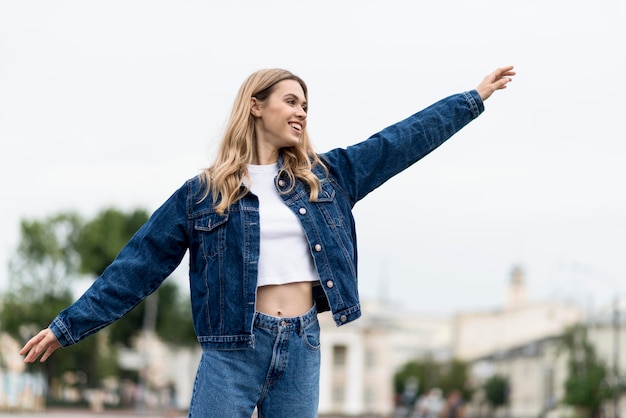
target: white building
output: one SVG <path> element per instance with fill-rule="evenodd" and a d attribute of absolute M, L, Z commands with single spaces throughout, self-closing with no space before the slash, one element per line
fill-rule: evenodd
<path fill-rule="evenodd" d="M 484 358 L 498 358 L 522 354 L 511 367 L 529 379 L 533 373 L 540 377 L 547 373 L 560 373 L 554 364 L 553 372 L 548 372 L 543 362 L 553 361 L 542 359 L 533 368 L 525 364 L 535 358 L 530 353 L 537 349 L 537 341 L 548 341 L 561 334 L 566 327 L 584 319 L 584 312 L 580 308 L 556 301 L 530 302 L 528 298 L 522 268 L 516 267 L 512 272 L 504 308 L 492 311 L 459 313 L 451 317 L 435 317 L 403 311 L 377 303 L 364 303 L 362 318 L 350 324 L 337 328 L 328 313 L 320 315 L 322 334 L 322 364 L 320 388 L 320 414 L 341 414 L 350 415 L 373 414 L 384 416 L 393 411 L 393 377 L 400 367 L 410 361 L 430 356 L 441 362 L 453 358 L 468 361 Z M 536 383 L 535 375 L 532 387 L 519 386 L 520 401 L 515 403 L 521 412 L 532 409 L 543 402 L 546 395 L 554 393 Z M 496 362 L 483 360 L 475 365 L 475 377 L 478 381 L 493 372 Z"/>
<path fill-rule="evenodd" d="M 485 312 L 465 312 L 457 314 L 454 319 L 453 357 L 464 360 L 470 360 L 485 356 L 495 352 L 514 347 L 550 336 L 560 335 L 565 327 L 583 320 L 585 316 L 584 311 L 578 307 L 557 301 L 548 301 L 532 302 L 528 300 L 522 269 L 516 266 L 512 272 L 509 284 L 507 302 L 503 309 Z"/>
<path fill-rule="evenodd" d="M 506 415 L 510 417 L 539 417 L 556 408 L 559 400 L 563 398 L 564 391 L 563 384 L 567 376 L 567 357 L 559 350 L 558 337 L 548 337 L 543 339 L 528 342 L 522 345 L 498 351 L 476 360 L 472 364 L 471 371 L 474 387 L 480 388 L 488 378 L 496 374 L 504 377 L 508 380 L 510 388 L 508 411 Z M 479 412 L 474 403 L 474 413 L 480 416 L 485 414 Z"/>
<path fill-rule="evenodd" d="M 545 416 L 557 417 L 574 415 L 572 408 L 563 405 L 562 401 L 565 394 L 564 385 L 568 375 L 568 352 L 564 349 L 558 336 L 554 336 L 527 342 L 519 346 L 497 351 L 474 361 L 471 368 L 475 385 L 479 387 L 490 377 L 496 374 L 506 377 L 510 386 L 510 396 L 507 416 L 514 418 Z M 586 323 L 589 341 L 591 342 L 598 357 L 604 363 L 608 373 L 608 383 L 619 381 L 623 382 L 626 375 L 626 345 L 620 342 L 626 342 L 626 319 L 621 311 L 622 319 L 617 327 L 612 315 L 597 316 Z M 614 414 L 615 399 L 609 399 L 604 403 L 604 416 L 626 416 L 626 400 L 623 395 L 617 402 L 618 414 Z"/>
<path fill-rule="evenodd" d="M 320 400 L 319 411 L 320 415 L 335 414 L 358 416 L 369 414 L 380 416 L 389 416 L 394 410 L 393 376 L 400 367 L 409 361 L 429 355 L 444 360 L 449 358 L 452 328 L 450 318 L 420 315 L 398 310 L 391 306 L 365 302 L 363 308 L 363 316 L 352 323 L 337 328 L 329 313 L 320 314 L 322 350 L 322 360 L 320 380 Z"/>

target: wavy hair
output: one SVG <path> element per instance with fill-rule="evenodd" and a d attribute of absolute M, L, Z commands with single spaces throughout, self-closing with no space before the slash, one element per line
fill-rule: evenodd
<path fill-rule="evenodd" d="M 212 192 L 215 211 L 222 214 L 234 203 L 243 197 L 249 191 L 243 182 L 247 176 L 247 165 L 252 162 L 256 151 L 256 141 L 254 117 L 251 113 L 252 101 L 253 97 L 262 102 L 268 99 L 277 83 L 284 80 L 294 80 L 300 83 L 308 103 L 308 91 L 303 79 L 286 70 L 277 68 L 259 70 L 251 74 L 241 86 L 234 102 L 230 117 L 213 165 L 202 171 L 201 178 L 206 187 L 203 200 Z M 294 189 L 296 178 L 308 185 L 310 201 L 316 201 L 321 187 L 320 180 L 311 170 L 318 164 L 328 171 L 314 150 L 305 128 L 297 145 L 280 149 L 284 161 L 279 174 L 284 173 L 289 177 L 291 188 L 286 193 Z"/>

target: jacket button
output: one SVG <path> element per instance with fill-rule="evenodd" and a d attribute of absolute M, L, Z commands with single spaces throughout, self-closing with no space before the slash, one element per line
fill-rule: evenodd
<path fill-rule="evenodd" d="M 280 179 L 278 182 L 278 184 L 280 187 L 284 187 L 286 183 L 284 180 Z"/>
<path fill-rule="evenodd" d="M 328 280 L 326 283 L 326 286 L 329 288 L 333 288 L 334 286 L 334 282 L 332 280 Z"/>
<path fill-rule="evenodd" d="M 307 212 L 306 208 L 303 207 L 299 209 L 299 213 L 302 215 L 305 215 Z"/>
<path fill-rule="evenodd" d="M 320 252 L 322 250 L 322 246 L 320 244 L 316 244 L 314 247 L 314 249 L 316 252 Z"/>
<path fill-rule="evenodd" d="M 347 316 L 345 315 L 341 315 L 340 320 L 343 324 L 344 323 L 347 321 Z"/>

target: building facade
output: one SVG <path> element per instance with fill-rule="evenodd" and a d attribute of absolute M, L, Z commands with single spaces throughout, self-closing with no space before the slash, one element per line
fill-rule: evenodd
<path fill-rule="evenodd" d="M 322 349 L 322 361 L 320 377 L 320 401 L 319 410 L 320 416 L 328 415 L 367 416 L 391 416 L 395 407 L 393 388 L 393 378 L 398 369 L 409 361 L 429 356 L 444 360 L 449 359 L 452 327 L 451 318 L 417 314 L 395 309 L 391 306 L 372 302 L 364 302 L 363 315 L 360 319 L 344 326 L 337 328 L 328 313 L 320 314 Z"/>
<path fill-rule="evenodd" d="M 471 373 L 475 387 L 480 387 L 490 377 L 497 374 L 506 378 L 509 383 L 509 403 L 506 413 L 509 418 L 543 417 L 562 417 L 575 415 L 573 408 L 563 404 L 565 392 L 564 385 L 568 375 L 569 353 L 564 348 L 559 335 L 527 342 L 521 345 L 494 352 L 471 363 Z M 587 334 L 597 356 L 606 368 L 608 378 L 605 383 L 609 385 L 624 381 L 626 374 L 626 345 L 620 343 L 623 339 L 626 343 L 626 320 L 617 321 L 605 315 L 591 317 L 583 323 L 587 328 Z M 623 395 L 619 395 L 615 398 L 607 399 L 603 405 L 603 416 L 626 416 L 626 403 Z M 479 394 L 473 405 L 473 410 L 476 416 L 481 416 L 481 398 Z M 620 317 L 625 319 L 622 312 Z"/>
<path fill-rule="evenodd" d="M 462 312 L 455 315 L 454 320 L 453 357 L 464 360 L 471 360 L 485 356 L 495 352 L 518 346 L 530 341 L 534 341 L 551 336 L 560 335 L 565 328 L 584 319 L 585 313 L 581 308 L 558 301 L 547 301 L 533 302 L 528 300 L 526 287 L 522 269 L 516 266 L 512 271 L 508 287 L 507 302 L 502 309 L 490 311 L 468 312 Z"/>

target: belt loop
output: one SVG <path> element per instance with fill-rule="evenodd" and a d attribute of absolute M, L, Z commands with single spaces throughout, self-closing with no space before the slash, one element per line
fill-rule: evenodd
<path fill-rule="evenodd" d="M 259 312 L 257 311 L 255 311 L 253 315 L 252 322 L 252 326 L 253 330 L 254 328 L 257 324 L 258 316 L 259 316 Z"/>

